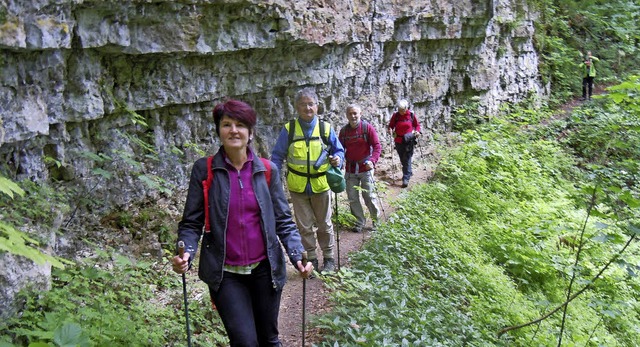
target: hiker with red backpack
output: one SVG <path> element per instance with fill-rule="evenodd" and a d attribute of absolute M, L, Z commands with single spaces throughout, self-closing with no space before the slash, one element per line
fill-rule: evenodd
<path fill-rule="evenodd" d="M 299 117 L 287 123 L 281 131 L 272 151 L 271 159 L 280 170 L 286 159 L 287 165 L 287 184 L 290 194 L 296 220 L 309 261 L 317 270 L 319 264 L 316 250 L 318 242 L 323 256 L 323 266 L 322 273 L 330 273 L 335 271 L 334 249 L 334 232 L 331 217 L 331 188 L 329 178 L 333 177 L 331 167 L 340 167 L 344 157 L 344 149 L 331 125 L 318 117 L 318 96 L 312 88 L 304 88 L 297 93 L 294 100 L 294 105 Z M 318 231 L 313 231 L 315 225 Z"/>
<path fill-rule="evenodd" d="M 402 167 L 402 188 L 406 188 L 412 175 L 412 159 L 414 147 L 417 143 L 417 139 L 421 134 L 421 127 L 413 111 L 409 110 L 408 101 L 403 99 L 397 102 L 398 111 L 393 114 L 390 120 L 388 127 L 389 132 L 393 137 L 396 151 L 397 151 Z"/>
<path fill-rule="evenodd" d="M 184 242 L 183 256 L 172 257 L 173 270 L 180 274 L 187 271 L 198 248 L 199 241 L 202 235 L 198 275 L 208 286 L 212 301 L 216 306 L 232 346 L 280 346 L 278 326 L 278 317 L 282 290 L 286 280 L 286 265 L 282 247 L 284 246 L 289 259 L 304 278 L 312 273 L 312 264 L 302 265 L 303 248 L 300 235 L 292 217 L 282 185 L 278 168 L 269 161 L 258 157 L 249 145 L 253 139 L 257 113 L 246 102 L 229 100 L 216 106 L 213 111 L 215 127 L 222 145 L 214 157 L 198 159 L 193 166 L 183 215 L 178 227 L 178 243 Z"/>
<path fill-rule="evenodd" d="M 345 148 L 345 169 L 346 189 L 352 215 L 356 218 L 356 223 L 352 231 L 361 232 L 365 226 L 366 220 L 360 199 L 359 191 L 362 190 L 362 196 L 371 216 L 374 229 L 380 217 L 378 201 L 373 176 L 374 168 L 380 157 L 381 151 L 381 145 L 375 128 L 369 123 L 361 119 L 362 111 L 360 106 L 351 103 L 346 109 L 346 115 L 348 122 L 339 132 L 339 139 Z"/>

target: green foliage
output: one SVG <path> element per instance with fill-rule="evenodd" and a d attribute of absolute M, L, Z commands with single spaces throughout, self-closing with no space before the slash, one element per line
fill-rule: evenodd
<path fill-rule="evenodd" d="M 0 325 L 0 335 L 11 337 L 11 342 L 17 345 L 41 346 L 154 346 L 181 345 L 185 342 L 184 315 L 182 308 L 182 289 L 180 277 L 155 264 L 140 261 L 136 262 L 116 253 L 99 252 L 98 257 L 86 263 L 53 272 L 53 289 L 42 293 L 21 293 L 26 306 L 20 317 Z M 211 312 L 208 298 L 190 301 L 190 314 L 194 344 L 201 346 L 215 346 L 223 344 L 226 338 L 219 317 Z"/>
<path fill-rule="evenodd" d="M 355 225 L 356 221 L 355 217 L 350 212 L 348 200 L 344 199 L 343 194 L 338 194 L 333 206 L 334 210 L 333 212 L 334 220 L 335 227 L 351 227 Z"/>
<path fill-rule="evenodd" d="M 604 97 L 612 101 L 617 105 L 624 107 L 624 111 L 637 116 L 640 116 L 640 76 L 630 76 L 623 82 L 617 85 L 607 88 L 608 93 Z"/>
<path fill-rule="evenodd" d="M 640 63 L 639 49 L 640 25 L 640 14 L 638 1 L 620 0 L 603 2 L 599 1 L 563 0 L 541 0 L 536 3 L 543 19 L 535 22 L 536 28 L 535 41 L 537 49 L 541 54 L 540 71 L 544 84 L 549 83 L 552 91 L 552 105 L 564 100 L 580 92 L 581 77 L 578 66 L 586 50 L 591 50 L 594 56 L 599 57 L 597 82 L 615 81 L 620 76 L 634 71 Z"/>
<path fill-rule="evenodd" d="M 0 220 L 0 251 L 6 252 L 25 257 L 33 261 L 37 264 L 42 265 L 48 262 L 55 267 L 64 268 L 63 262 L 58 258 L 42 253 L 39 249 L 39 242 L 30 237 L 23 232 L 16 229 L 11 225 Z"/>
<path fill-rule="evenodd" d="M 132 240 L 138 242 L 148 240 L 149 233 L 153 233 L 162 244 L 173 244 L 175 236 L 174 221 L 165 209 L 160 209 L 154 204 L 149 205 L 135 205 L 130 209 L 125 210 L 119 209 L 115 209 L 108 213 L 100 219 L 101 225 L 109 228 L 129 232 Z"/>
<path fill-rule="evenodd" d="M 69 193 L 63 189 L 57 189 L 49 185 L 36 183 L 29 180 L 20 181 L 21 188 L 19 187 L 21 194 L 15 197 L 0 195 L 0 207 L 4 207 L 0 212 L 4 220 L 8 221 L 17 225 L 25 225 L 30 224 L 45 228 L 52 226 L 55 219 L 59 214 L 67 212 L 69 208 L 66 203 Z"/>
<path fill-rule="evenodd" d="M 75 154 L 91 162 L 93 167 L 92 172 L 96 187 L 100 183 L 107 185 L 117 182 L 129 182 L 131 177 L 136 177 L 135 183 L 146 188 L 152 192 L 157 192 L 168 195 L 175 191 L 174 185 L 165 179 L 150 172 L 150 163 L 155 164 L 159 162 L 159 152 L 153 143 L 153 132 L 149 130 L 149 122 L 144 116 L 131 109 L 123 102 L 114 98 L 117 109 L 114 113 L 126 117 L 131 123 L 130 127 L 115 130 L 111 135 L 117 138 L 102 138 L 103 134 L 97 134 L 97 139 L 106 142 L 112 142 L 118 139 L 129 147 L 113 148 L 107 152 L 95 153 L 91 151 L 79 151 Z M 183 156 L 184 152 L 175 147 L 170 150 L 173 155 Z M 113 97 L 112 93 L 108 92 Z"/>
<path fill-rule="evenodd" d="M 207 152 L 200 148 L 197 144 L 189 142 L 188 142 L 184 144 L 185 149 L 194 152 L 196 156 L 201 157 L 207 156 Z M 183 154 L 183 152 L 178 149 L 174 149 L 173 151 L 179 151 L 179 153 Z"/>
<path fill-rule="evenodd" d="M 10 198 L 14 198 L 14 194 L 16 194 L 20 196 L 24 196 L 24 190 L 18 185 L 12 181 L 6 178 L 7 177 L 0 176 L 0 192 L 6 195 Z"/>
<path fill-rule="evenodd" d="M 455 107 L 453 111 L 452 122 L 452 131 L 463 131 L 468 129 L 472 129 L 476 126 L 484 122 L 486 120 L 478 113 L 479 107 L 479 97 L 474 97 L 469 103 Z"/>
<path fill-rule="evenodd" d="M 32 220 L 38 224 L 40 228 L 46 228 L 52 222 L 53 208 L 59 207 L 64 210 L 64 206 L 60 202 L 60 195 L 45 187 L 39 187 L 31 181 L 21 182 L 26 186 L 26 190 L 5 177 L 0 176 L 0 190 L 4 195 L 0 194 L 0 218 L 0 251 L 26 257 L 37 264 L 42 265 L 48 262 L 55 267 L 64 268 L 63 260 L 44 253 L 40 250 L 40 241 L 17 229 L 14 225 L 23 225 L 25 220 Z"/>
<path fill-rule="evenodd" d="M 326 281 L 333 290 L 334 310 L 313 320 L 323 337 L 319 346 L 392 345 L 415 346 L 555 346 L 561 333 L 566 345 L 634 346 L 640 338 L 640 305 L 634 292 L 640 288 L 638 274 L 640 245 L 632 239 L 639 232 L 640 202 L 637 184 L 637 157 L 636 122 L 631 115 L 632 107 L 622 107 L 624 96 L 615 96 L 616 101 L 593 103 L 589 109 L 581 109 L 558 125 L 550 122 L 550 130 L 527 130 L 532 123 L 550 118 L 548 114 L 520 109 L 504 110 L 505 116 L 461 133 L 462 143 L 444 155 L 430 184 L 413 187 L 406 201 L 398 203 L 398 210 L 359 253 L 351 255 L 353 267 Z M 570 282 L 572 293 L 581 292 L 567 306 L 566 322 L 560 313 L 565 302 Z M 498 335 L 505 326 L 524 326 Z M 548 317 L 535 324 L 529 323 L 548 313 Z M 573 144 L 570 152 L 563 150 L 566 143 Z M 626 92 L 635 91 L 635 86 L 626 85 Z"/>

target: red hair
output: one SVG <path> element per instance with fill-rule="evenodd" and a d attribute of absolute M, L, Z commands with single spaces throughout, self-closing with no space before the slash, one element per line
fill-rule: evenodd
<path fill-rule="evenodd" d="M 214 123 L 216 128 L 216 132 L 219 136 L 219 126 L 221 120 L 225 115 L 246 125 L 252 134 L 257 121 L 256 111 L 248 104 L 242 101 L 230 99 L 225 102 L 217 105 L 213 108 Z"/>

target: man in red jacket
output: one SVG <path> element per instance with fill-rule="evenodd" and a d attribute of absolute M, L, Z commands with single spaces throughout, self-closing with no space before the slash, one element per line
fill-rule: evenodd
<path fill-rule="evenodd" d="M 408 187 L 408 182 L 412 175 L 412 162 L 413 150 L 418 138 L 421 134 L 421 127 L 414 113 L 408 109 L 408 101 L 403 99 L 397 103 L 398 111 L 392 115 L 388 127 L 389 132 L 394 136 L 395 147 L 400 159 L 403 174 L 402 181 L 402 188 Z"/>
<path fill-rule="evenodd" d="M 373 178 L 374 168 L 381 154 L 381 147 L 376 130 L 371 124 L 361 119 L 361 109 L 358 105 L 352 104 L 346 108 L 346 115 L 349 123 L 342 128 L 339 133 L 339 139 L 345 149 L 345 169 L 346 189 L 352 215 L 356 218 L 355 232 L 361 232 L 365 225 L 366 220 L 358 192 L 362 190 L 362 195 L 371 217 L 374 229 L 379 218 L 379 210 L 374 177 Z"/>

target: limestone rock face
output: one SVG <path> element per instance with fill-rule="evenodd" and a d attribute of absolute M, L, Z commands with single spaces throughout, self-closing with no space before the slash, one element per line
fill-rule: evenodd
<path fill-rule="evenodd" d="M 337 128 L 345 124 L 345 107 L 354 101 L 362 106 L 364 118 L 376 126 L 385 141 L 383 130 L 400 98 L 408 99 L 423 127 L 438 132 L 449 130 L 453 111 L 474 100 L 481 114 L 492 115 L 504 102 L 514 103 L 531 96 L 544 96 L 538 77 L 538 56 L 533 44 L 535 13 L 524 0 L 348 0 L 5 0 L 0 3 L 0 153 L 9 170 L 19 179 L 67 181 L 89 187 L 106 202 L 122 207 L 143 195 L 160 194 L 154 184 L 184 190 L 193 160 L 218 148 L 211 113 L 214 104 L 228 97 L 245 100 L 256 108 L 260 117 L 254 146 L 267 157 L 284 122 L 296 116 L 292 103 L 295 92 L 303 87 L 314 87 L 320 96 L 320 113 Z"/>
<path fill-rule="evenodd" d="M 223 97 L 239 97 L 258 107 L 264 123 L 276 125 L 293 115 L 291 96 L 299 87 L 314 86 L 322 97 L 324 114 L 341 124 L 344 104 L 354 100 L 363 103 L 370 118 L 388 118 L 398 98 L 407 98 L 424 121 L 445 130 L 452 108 L 477 95 L 487 113 L 495 112 L 500 103 L 517 101 L 531 93 L 540 93 L 537 71 L 537 56 L 532 43 L 534 15 L 523 0 L 461 1 L 444 0 L 430 1 L 401 0 L 385 1 L 262 1 L 218 0 L 136 1 L 9 0 L 0 10 L 0 46 L 3 61 L 0 79 L 3 153 L 13 144 L 66 130 L 67 123 L 106 122 L 122 106 L 140 113 L 155 113 L 162 120 L 181 116 L 168 112 L 168 108 L 179 108 L 184 113 L 196 113 L 195 108 L 206 108 Z M 265 143 L 267 149 L 273 140 L 271 134 L 259 134 L 270 138 Z"/>

